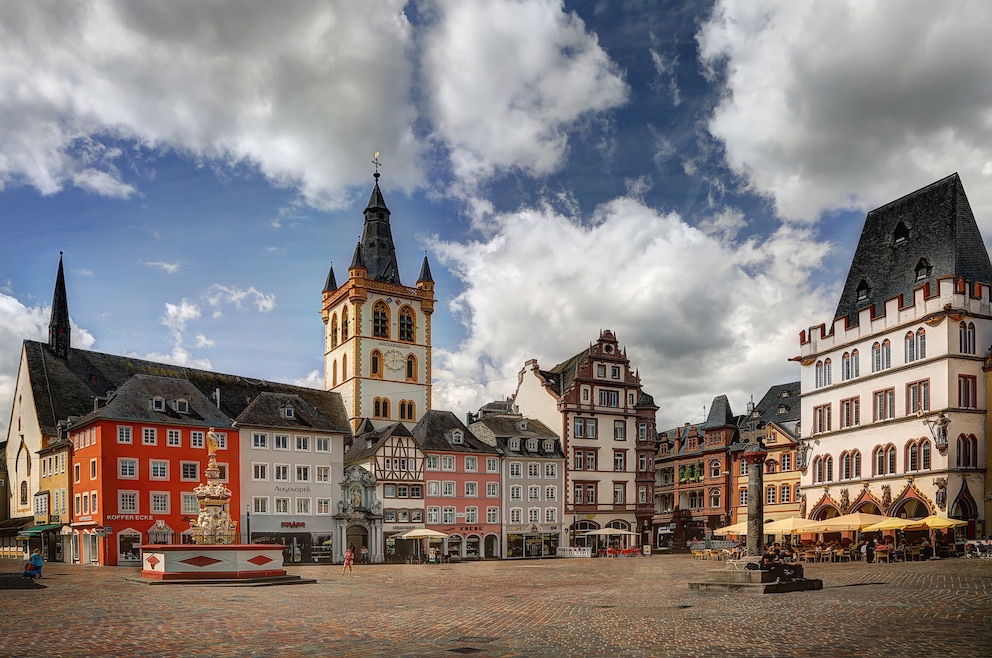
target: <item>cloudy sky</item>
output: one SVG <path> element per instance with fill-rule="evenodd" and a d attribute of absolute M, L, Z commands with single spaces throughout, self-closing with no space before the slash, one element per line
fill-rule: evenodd
<path fill-rule="evenodd" d="M 614 330 L 659 406 L 661 427 L 698 421 L 715 395 L 727 394 L 737 413 L 774 384 L 797 379 L 798 333 L 830 319 L 867 211 L 958 171 L 984 233 L 992 236 L 992 72 L 987 58 L 992 6 L 986 2 L 623 1 L 473 0 L 285 1 L 0 1 L 0 316 L 0 430 L 6 431 L 21 339 L 44 339 L 60 250 L 64 251 L 74 346 L 319 387 L 322 367 L 320 293 L 330 262 L 344 281 L 370 191 L 373 153 L 378 151 L 403 283 L 413 284 L 427 252 L 437 285 L 434 337 L 435 406 L 462 414 L 515 391 L 516 374 L 530 357 L 547 369 L 585 348 L 604 329 Z"/>

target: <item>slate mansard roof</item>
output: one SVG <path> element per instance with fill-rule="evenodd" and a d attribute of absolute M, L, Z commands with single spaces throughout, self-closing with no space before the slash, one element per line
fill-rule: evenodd
<path fill-rule="evenodd" d="M 962 277 L 970 282 L 992 283 L 992 265 L 959 176 L 956 173 L 869 212 L 835 314 L 834 319 L 847 318 L 852 325 L 858 323 L 859 310 L 873 305 L 881 311 L 886 300 L 902 294 L 908 302 L 914 289 L 927 283 L 934 287 L 937 278 L 944 276 Z"/>
<path fill-rule="evenodd" d="M 340 433 L 350 438 L 351 431 L 341 395 L 320 390 L 155 362 L 130 357 L 70 348 L 67 358 L 57 358 L 45 343 L 27 340 L 23 344 L 39 422 L 43 434 L 57 436 L 57 423 L 70 417 L 82 417 L 94 411 L 94 399 L 108 397 L 135 375 L 150 375 L 188 381 L 229 419 L 237 419 L 263 392 L 297 396 L 326 419 L 326 431 Z"/>
<path fill-rule="evenodd" d="M 413 436 L 423 451 L 438 451 L 476 453 L 497 454 L 496 449 L 477 438 L 456 415 L 449 411 L 429 410 L 423 416 L 413 429 Z M 450 439 L 454 430 L 461 430 L 464 441 L 460 444 L 451 443 Z"/>

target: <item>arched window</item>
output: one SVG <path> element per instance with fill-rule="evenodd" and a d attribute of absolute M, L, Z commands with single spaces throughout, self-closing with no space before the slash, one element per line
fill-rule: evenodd
<path fill-rule="evenodd" d="M 338 367 L 337 360 L 333 360 L 332 365 L 332 387 L 336 387 L 338 382 Z"/>
<path fill-rule="evenodd" d="M 407 356 L 406 361 L 406 381 L 411 382 L 417 382 L 418 378 L 417 376 L 418 372 L 417 363 L 417 359 L 413 354 Z"/>
<path fill-rule="evenodd" d="M 851 351 L 851 378 L 855 378 L 859 377 L 859 362 L 860 358 L 859 355 L 859 351 L 856 349 Z"/>
<path fill-rule="evenodd" d="M 828 386 L 832 385 L 832 362 L 830 358 L 827 358 L 824 362 L 824 374 L 825 376 L 824 385 Z"/>
<path fill-rule="evenodd" d="M 891 345 L 890 340 L 886 339 L 882 341 L 881 348 L 881 370 L 889 369 L 891 366 Z"/>
<path fill-rule="evenodd" d="M 905 451 L 905 465 L 906 471 L 916 471 L 919 467 L 919 459 L 918 446 L 914 439 L 906 444 Z"/>
<path fill-rule="evenodd" d="M 852 378 L 851 363 L 851 357 L 850 353 L 846 352 L 842 356 L 842 381 L 846 381 Z"/>
<path fill-rule="evenodd" d="M 349 310 L 346 305 L 342 310 L 342 321 L 341 338 L 342 342 L 347 341 L 349 337 Z"/>
<path fill-rule="evenodd" d="M 872 372 L 878 372 L 882 369 L 881 364 L 881 344 L 877 342 L 873 344 L 871 349 L 872 359 Z"/>
<path fill-rule="evenodd" d="M 978 468 L 978 442 L 975 435 L 969 435 L 968 439 L 969 451 L 969 460 L 968 467 L 973 468 Z"/>
<path fill-rule="evenodd" d="M 833 481 L 833 463 L 832 456 L 827 456 L 824 460 L 824 470 L 825 480 L 829 482 Z"/>
<path fill-rule="evenodd" d="M 896 448 L 890 445 L 886 450 L 887 468 L 887 472 L 890 474 L 896 474 Z"/>
<path fill-rule="evenodd" d="M 976 350 L 976 346 L 975 327 L 974 323 L 965 323 L 963 320 L 959 325 L 959 342 L 960 352 L 964 354 L 975 354 Z"/>
<path fill-rule="evenodd" d="M 926 333 L 924 328 L 917 329 L 916 338 L 917 359 L 922 359 L 926 358 Z"/>
<path fill-rule="evenodd" d="M 931 470 L 931 443 L 929 439 L 923 439 L 920 444 L 921 462 L 921 470 Z"/>
<path fill-rule="evenodd" d="M 710 476 L 716 478 L 721 475 L 721 462 L 718 460 L 712 460 L 710 463 Z"/>
<path fill-rule="evenodd" d="M 381 301 L 377 301 L 373 307 L 373 336 L 380 338 L 389 338 L 389 310 L 386 304 Z"/>
<path fill-rule="evenodd" d="M 875 470 L 874 468 L 874 475 L 885 475 L 885 452 L 883 447 L 877 447 L 873 453 Z"/>
<path fill-rule="evenodd" d="M 400 414 L 400 420 L 405 420 L 410 421 L 415 420 L 415 405 L 413 401 L 405 400 L 401 400 L 399 404 Z"/>
<path fill-rule="evenodd" d="M 816 385 L 818 388 L 825 385 L 825 376 L 824 361 L 817 361 L 815 368 Z"/>
<path fill-rule="evenodd" d="M 342 355 L 342 371 L 341 375 L 342 377 L 342 381 L 348 380 L 347 354 Z"/>
<path fill-rule="evenodd" d="M 861 462 L 862 460 L 860 451 L 854 451 L 852 454 L 852 460 L 853 478 L 861 478 Z"/>
<path fill-rule="evenodd" d="M 813 462 L 813 481 L 817 483 L 823 482 L 824 476 L 824 466 L 822 457 L 817 456 Z"/>
<path fill-rule="evenodd" d="M 852 475 L 852 458 L 850 453 L 844 452 L 840 456 L 841 466 L 841 470 L 840 479 L 845 480 L 851 479 Z"/>
<path fill-rule="evenodd" d="M 338 346 L 338 321 L 337 314 L 333 314 L 331 319 L 330 326 L 330 345 L 332 349 Z"/>
<path fill-rule="evenodd" d="M 381 379 L 383 375 L 382 366 L 382 353 L 378 350 L 373 350 L 370 356 L 370 371 L 371 377 Z"/>
<path fill-rule="evenodd" d="M 373 417 L 378 418 L 389 418 L 389 402 L 388 398 L 377 398 L 379 397 L 373 399 Z"/>
<path fill-rule="evenodd" d="M 721 492 L 719 488 L 714 488 L 710 490 L 710 508 L 721 508 Z"/>
<path fill-rule="evenodd" d="M 916 346 L 915 335 L 912 331 L 908 331 L 904 338 L 904 348 L 905 354 L 904 358 L 906 363 L 911 363 L 916 360 Z"/>
<path fill-rule="evenodd" d="M 400 309 L 399 316 L 399 340 L 407 342 L 414 342 L 415 338 L 415 330 L 414 313 L 411 307 L 405 306 Z"/>
<path fill-rule="evenodd" d="M 957 466 L 961 468 L 973 468 L 977 466 L 977 439 L 972 435 L 966 437 L 962 433 L 957 440 Z"/>

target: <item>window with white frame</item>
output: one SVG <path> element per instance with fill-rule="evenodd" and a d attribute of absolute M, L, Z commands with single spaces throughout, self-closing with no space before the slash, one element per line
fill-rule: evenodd
<path fill-rule="evenodd" d="M 777 491 L 775 486 L 771 485 L 766 487 L 766 504 L 775 504 L 777 497 Z"/>
<path fill-rule="evenodd" d="M 152 513 L 166 514 L 170 513 L 169 496 L 168 492 L 150 492 L 150 508 Z"/>
<path fill-rule="evenodd" d="M 146 427 L 142 429 L 142 445 L 157 445 L 157 428 L 150 428 Z"/>
<path fill-rule="evenodd" d="M 614 472 L 621 472 L 625 471 L 625 452 L 621 451 L 614 451 Z"/>
<path fill-rule="evenodd" d="M 182 447 L 181 430 L 177 429 L 167 429 L 167 441 L 166 445 L 170 447 Z"/>
<path fill-rule="evenodd" d="M 846 399 L 841 401 L 841 427 L 844 428 L 854 427 L 860 425 L 860 401 L 858 397 Z"/>
<path fill-rule="evenodd" d="M 268 434 L 256 432 L 252 434 L 252 447 L 255 449 L 268 449 Z"/>
<path fill-rule="evenodd" d="M 456 516 L 456 512 L 455 507 L 447 506 L 442 508 L 442 523 L 447 524 L 454 524 Z"/>
<path fill-rule="evenodd" d="M 747 506 L 747 489 L 742 487 L 739 491 L 739 501 L 738 506 Z"/>
<path fill-rule="evenodd" d="M 465 482 L 464 485 L 465 497 L 478 497 L 478 482 Z"/>
<path fill-rule="evenodd" d="M 202 431 L 191 431 L 190 435 L 191 437 L 191 448 L 203 448 L 205 444 L 205 433 Z"/>
<path fill-rule="evenodd" d="M 464 461 L 465 467 L 465 472 L 478 472 L 478 458 L 475 456 L 466 456 Z"/>
<path fill-rule="evenodd" d="M 540 492 L 541 488 L 537 485 L 532 485 L 528 487 L 528 501 L 540 501 Z"/>
<path fill-rule="evenodd" d="M 150 460 L 150 478 L 156 480 L 168 480 L 168 470 L 169 462 L 166 460 Z"/>
<path fill-rule="evenodd" d="M 268 481 L 268 463 L 252 463 L 252 480 L 257 481 Z"/>
<path fill-rule="evenodd" d="M 442 481 L 442 497 L 455 497 L 455 481 Z"/>
<path fill-rule="evenodd" d="M 442 455 L 442 470 L 449 471 L 455 471 L 455 457 L 452 455 Z"/>
<path fill-rule="evenodd" d="M 522 508 L 510 508 L 510 523 L 522 523 Z"/>
<path fill-rule="evenodd" d="M 427 508 L 427 512 L 426 521 L 427 524 L 440 524 L 440 508 L 432 506 Z"/>
<path fill-rule="evenodd" d="M 486 497 L 499 497 L 499 483 L 495 482 L 486 482 Z"/>
<path fill-rule="evenodd" d="M 541 478 L 540 465 L 538 462 L 528 462 L 528 478 Z"/>
<path fill-rule="evenodd" d="M 495 506 L 488 506 L 486 513 L 486 522 L 490 524 L 494 524 L 499 522 L 499 508 Z"/>
<path fill-rule="evenodd" d="M 290 473 L 288 464 L 275 464 L 273 467 L 273 479 L 276 481 L 289 481 L 290 477 L 289 473 Z"/>
<path fill-rule="evenodd" d="M 98 460 L 95 458 L 91 458 L 89 464 L 89 479 L 92 480 L 96 479 L 97 475 L 98 465 Z"/>
<path fill-rule="evenodd" d="M 123 479 L 137 479 L 138 475 L 138 460 L 130 458 L 118 458 L 118 476 Z"/>
<path fill-rule="evenodd" d="M 330 444 L 331 445 L 330 437 L 319 436 L 315 438 L 315 452 L 331 452 Z"/>
<path fill-rule="evenodd" d="M 464 519 L 465 523 L 473 524 L 478 522 L 478 508 L 473 506 L 467 506 L 465 509 L 465 514 Z"/>
<path fill-rule="evenodd" d="M 425 466 L 427 470 L 439 470 L 439 455 L 427 455 L 425 461 Z"/>
<path fill-rule="evenodd" d="M 310 465 L 296 465 L 295 473 L 296 475 L 296 482 L 310 482 Z"/>
<path fill-rule="evenodd" d="M 514 485 L 510 487 L 510 500 L 515 501 L 519 501 L 523 499 L 523 487 L 519 485 Z"/>
<path fill-rule="evenodd" d="M 290 450 L 289 441 L 289 435 L 281 434 L 275 434 L 273 437 L 273 449 L 278 450 Z"/>
<path fill-rule="evenodd" d="M 921 412 L 925 412 L 929 410 L 929 380 L 924 380 L 907 384 L 907 413 L 911 415 Z"/>
<path fill-rule="evenodd" d="M 557 474 L 557 469 L 555 463 L 545 463 L 544 469 L 545 471 L 545 478 L 556 478 Z"/>
<path fill-rule="evenodd" d="M 253 513 L 264 515 L 269 514 L 269 498 L 262 496 L 256 496 L 252 498 L 252 503 Z"/>
<path fill-rule="evenodd" d="M 133 444 L 132 430 L 132 426 L 118 426 L 117 431 L 117 442 L 120 444 Z"/>
<path fill-rule="evenodd" d="M 894 389 L 890 388 L 885 390 L 874 392 L 873 397 L 874 417 L 875 421 L 882 421 L 891 419 L 895 417 L 895 406 Z"/>
<path fill-rule="evenodd" d="M 528 523 L 540 523 L 540 508 L 532 507 L 528 509 Z"/>
<path fill-rule="evenodd" d="M 522 462 L 509 462 L 509 471 L 510 477 L 522 477 Z"/>
<path fill-rule="evenodd" d="M 827 404 L 813 407 L 813 433 L 822 433 L 831 431 L 831 405 Z"/>
<path fill-rule="evenodd" d="M 427 482 L 427 495 L 434 497 L 440 496 L 440 481 L 432 480 Z"/>
<path fill-rule="evenodd" d="M 289 514 L 289 497 L 278 497 L 274 499 L 274 514 Z"/>
<path fill-rule="evenodd" d="M 181 495 L 181 513 L 185 515 L 196 514 L 199 512 L 199 502 L 194 493 L 183 492 Z"/>
<path fill-rule="evenodd" d="M 545 501 L 553 501 L 557 499 L 557 487 L 553 485 L 545 486 Z"/>
<path fill-rule="evenodd" d="M 599 391 L 599 405 L 607 407 L 619 407 L 619 391 L 613 390 L 603 389 Z"/>
<path fill-rule="evenodd" d="M 297 497 L 296 500 L 296 515 L 311 515 L 311 499 L 308 497 Z"/>
<path fill-rule="evenodd" d="M 488 457 L 486 460 L 486 472 L 491 473 L 495 473 L 499 472 L 499 459 L 496 457 Z"/>
<path fill-rule="evenodd" d="M 315 481 L 319 483 L 330 483 L 331 479 L 330 474 L 330 466 L 315 466 Z"/>
<path fill-rule="evenodd" d="M 134 514 L 139 512 L 138 498 L 139 494 L 137 491 L 130 491 L 118 490 L 118 512 L 122 514 Z"/>
<path fill-rule="evenodd" d="M 613 490 L 613 502 L 618 505 L 625 503 L 625 485 L 622 483 L 614 483 Z"/>
<path fill-rule="evenodd" d="M 310 436 L 296 436 L 296 451 L 310 452 Z"/>

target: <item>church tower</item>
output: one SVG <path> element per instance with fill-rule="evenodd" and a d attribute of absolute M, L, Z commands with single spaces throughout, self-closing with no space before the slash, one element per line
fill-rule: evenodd
<path fill-rule="evenodd" d="M 70 325 L 62 256 L 61 251 L 56 283 L 54 292 L 49 327 L 49 349 L 58 357 L 62 359 L 68 359 L 70 347 Z"/>
<path fill-rule="evenodd" d="M 412 427 L 431 406 L 431 318 L 434 306 L 434 284 L 426 255 L 415 287 L 404 286 L 401 282 L 390 225 L 390 214 L 378 184 L 380 174 L 376 169 L 374 187 L 364 214 L 364 227 L 348 271 L 348 280 L 339 287 L 331 265 L 322 293 L 321 315 L 325 326 L 324 363 L 324 388 L 342 395 L 353 431 L 367 418 L 376 428 L 399 421 Z"/>

